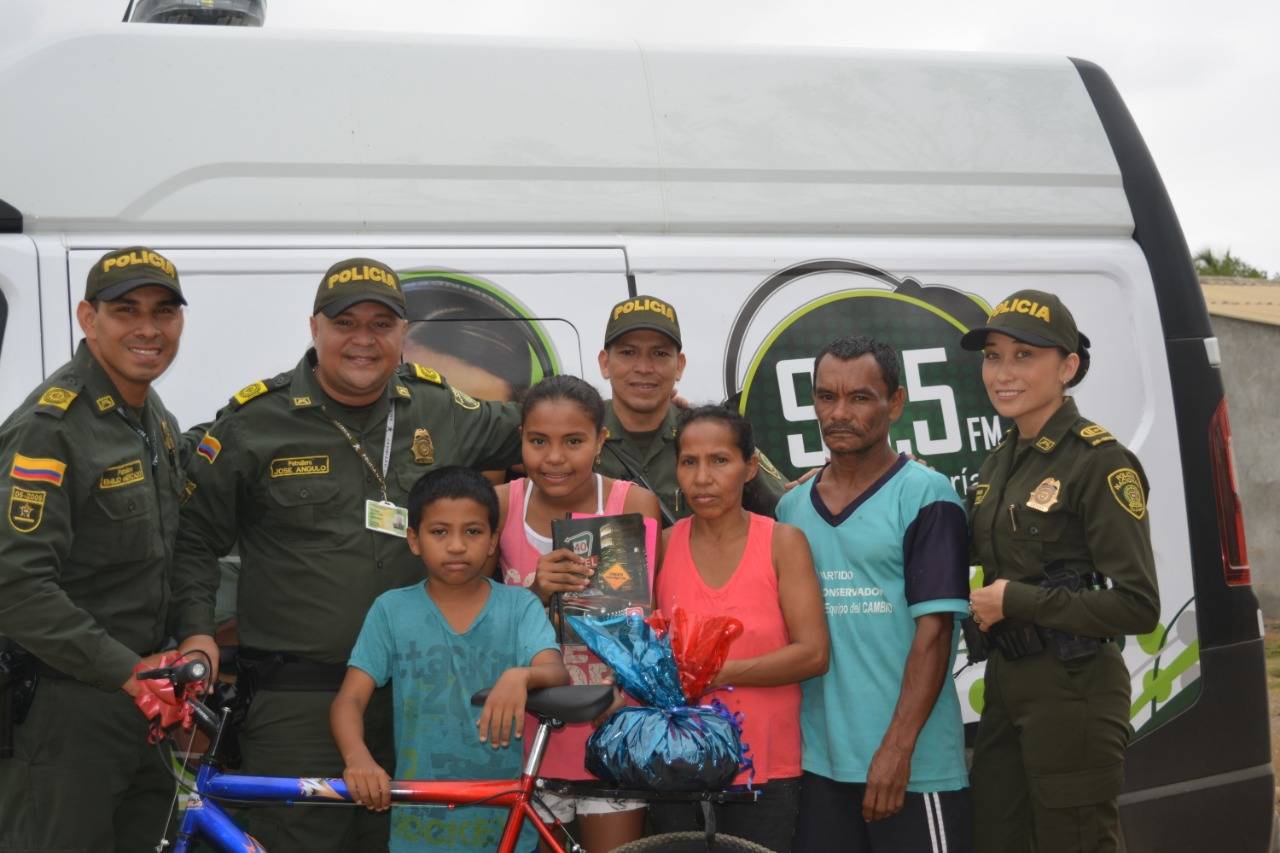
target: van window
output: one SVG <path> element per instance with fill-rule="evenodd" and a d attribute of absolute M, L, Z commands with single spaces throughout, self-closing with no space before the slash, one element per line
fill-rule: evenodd
<path fill-rule="evenodd" d="M 404 360 L 430 366 L 447 378 L 450 384 L 479 399 L 514 400 L 543 377 L 565 372 L 581 375 L 580 345 L 568 352 L 565 364 L 553 340 L 578 340 L 577 330 L 565 319 L 538 317 L 516 295 L 488 278 L 454 271 L 411 271 L 402 274 L 402 284 L 408 307 L 409 328 L 404 350 Z"/>

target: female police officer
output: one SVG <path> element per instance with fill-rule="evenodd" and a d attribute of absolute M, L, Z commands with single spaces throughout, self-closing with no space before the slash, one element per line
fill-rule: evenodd
<path fill-rule="evenodd" d="M 1155 629 L 1159 606 L 1146 503 L 1147 481 L 1138 459 L 1103 428 L 1082 417 L 1065 389 L 1080 382 L 1089 367 L 1088 341 L 1058 297 L 1026 289 L 999 303 L 986 325 L 966 333 L 962 346 L 983 352 L 983 380 L 996 412 L 1016 425 L 984 463 L 971 501 L 972 560 L 983 567 L 985 586 L 971 594 L 972 619 L 992 648 L 985 679 L 985 705 L 979 724 L 972 771 L 974 849 L 983 853 L 1124 850 L 1116 798 L 1122 785 L 1124 754 L 1129 737 L 1130 677 L 1115 639 Z"/>

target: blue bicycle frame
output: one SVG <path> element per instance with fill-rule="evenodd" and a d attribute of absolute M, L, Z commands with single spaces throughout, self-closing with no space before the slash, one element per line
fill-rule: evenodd
<path fill-rule="evenodd" d="M 189 797 L 173 853 L 189 853 L 192 839 L 203 838 L 219 851 L 243 851 L 247 853 L 264 853 L 265 848 L 241 829 L 209 795 L 240 800 L 256 800 L 288 804 L 313 800 L 351 803 L 342 780 L 241 776 L 219 773 L 212 764 L 202 763 L 197 772 L 195 792 Z"/>

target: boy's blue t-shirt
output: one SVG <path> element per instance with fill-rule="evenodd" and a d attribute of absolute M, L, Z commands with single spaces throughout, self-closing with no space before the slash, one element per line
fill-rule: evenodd
<path fill-rule="evenodd" d="M 886 474 L 837 515 L 831 513 L 815 489 L 821 474 L 784 495 L 777 508 L 777 520 L 799 527 L 808 539 L 822 588 L 831 642 L 829 672 L 802 683 L 803 769 L 838 781 L 864 784 L 871 761 L 889 725 L 900 694 L 905 663 L 914 638 L 916 617 L 933 613 L 967 614 L 968 574 L 967 518 L 948 478 L 902 456 Z M 951 674 L 959 635 L 958 623 L 954 631 L 946 679 L 935 705 L 918 738 L 912 758 L 909 792 L 932 792 L 961 789 L 967 785 L 961 713 Z"/>
<path fill-rule="evenodd" d="M 496 749 L 479 741 L 476 723 L 482 710 L 469 704 L 472 694 L 493 685 L 505 670 L 528 665 L 540 651 L 558 648 L 552 627 L 540 602 L 530 590 L 490 581 L 489 598 L 466 633 L 454 632 L 422 583 L 384 593 L 373 602 L 348 662 L 370 675 L 379 687 L 392 680 L 397 778 L 432 780 L 519 779 L 523 758 L 522 742 L 515 740 L 505 749 Z M 479 807 L 440 808 L 394 805 L 391 810 L 391 853 L 495 850 L 508 814 L 505 810 Z M 530 849 L 537 841 L 526 821 L 519 849 Z"/>

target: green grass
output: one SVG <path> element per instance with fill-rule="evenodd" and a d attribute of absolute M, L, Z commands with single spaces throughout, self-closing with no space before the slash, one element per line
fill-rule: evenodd
<path fill-rule="evenodd" d="M 1280 689 L 1280 623 L 1267 623 L 1264 643 L 1266 654 L 1266 662 L 1269 691 L 1273 693 Z"/>

